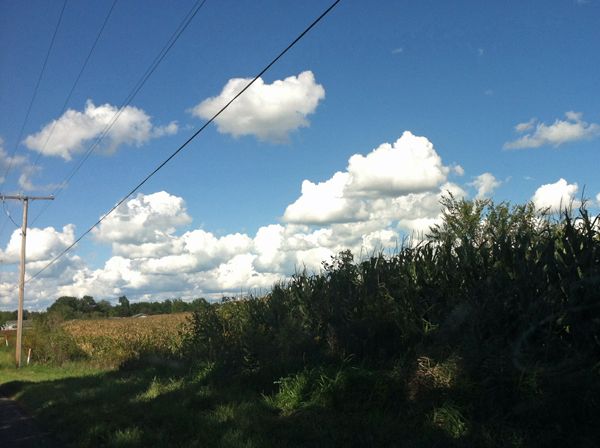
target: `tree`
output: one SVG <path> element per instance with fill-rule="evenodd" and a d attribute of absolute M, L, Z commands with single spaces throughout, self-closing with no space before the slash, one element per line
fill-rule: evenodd
<path fill-rule="evenodd" d="M 122 317 L 132 316 L 131 315 L 130 303 L 126 296 L 120 296 L 118 300 L 119 304 L 118 315 Z"/>

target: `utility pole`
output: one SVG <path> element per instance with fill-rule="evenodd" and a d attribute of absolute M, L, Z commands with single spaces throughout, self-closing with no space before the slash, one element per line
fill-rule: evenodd
<path fill-rule="evenodd" d="M 30 200 L 53 200 L 54 196 L 35 196 L 13 195 L 0 195 L 0 200 L 20 200 L 23 204 L 23 218 L 21 231 L 22 235 L 20 261 L 19 295 L 18 306 L 18 312 L 17 335 L 15 359 L 17 368 L 21 368 L 22 341 L 23 319 L 24 288 L 25 284 L 25 272 L 26 250 L 27 219 L 28 215 L 28 205 Z"/>

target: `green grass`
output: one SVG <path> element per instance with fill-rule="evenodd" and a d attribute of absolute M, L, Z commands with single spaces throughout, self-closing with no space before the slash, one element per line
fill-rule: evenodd
<path fill-rule="evenodd" d="M 72 362 L 66 363 L 59 367 L 50 365 L 38 364 L 24 365 L 19 369 L 16 368 L 15 361 L 14 347 L 8 347 L 3 346 L 0 349 L 0 385 L 15 381 L 35 383 L 73 377 L 92 375 L 103 371 L 102 370 L 87 363 L 81 362 Z"/>
<path fill-rule="evenodd" d="M 93 370 L 84 364 L 70 364 L 65 367 L 29 366 L 19 370 L 3 365 L 0 375 L 0 392 L 14 397 L 67 446 L 152 447 L 274 447 L 395 446 L 403 439 L 403 446 L 420 446 L 420 442 L 453 443 L 452 437 L 432 423 L 430 415 L 404 406 L 406 402 L 401 385 L 391 372 L 372 372 L 356 367 L 344 366 L 303 370 L 271 385 L 270 390 L 258 389 L 254 378 L 224 375 L 211 364 L 192 368 L 171 364 L 165 365 L 139 363 L 135 366 L 108 371 Z M 415 437 L 414 427 L 421 428 Z M 9 356 L 3 351 L 3 361 Z"/>

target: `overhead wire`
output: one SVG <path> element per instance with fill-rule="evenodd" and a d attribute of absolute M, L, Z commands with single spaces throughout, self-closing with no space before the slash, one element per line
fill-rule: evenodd
<path fill-rule="evenodd" d="M 54 45 L 58 31 L 59 30 L 67 3 L 67 0 L 64 0 L 56 26 L 44 59 L 43 65 L 34 88 L 33 94 L 28 106 L 25 117 L 21 126 L 15 145 L 9 158 L 9 162 L 7 168 L 0 184 L 0 191 L 1 191 L 8 177 L 8 175 L 12 167 L 15 155 L 22 138 L 26 126 L 34 103 L 38 93 L 40 84 L 46 69 L 48 61 Z"/>
<path fill-rule="evenodd" d="M 63 180 L 57 184 L 57 188 L 53 191 L 52 195 L 57 198 L 66 186 L 108 134 L 126 108 L 139 92 L 150 77 L 155 71 L 182 34 L 187 28 L 191 22 L 204 5 L 207 0 L 198 0 L 180 23 L 177 28 L 168 40 L 130 92 L 120 105 L 118 109 L 109 122 L 79 160 L 76 165 Z M 50 205 L 50 203 L 46 203 L 37 214 L 32 221 L 32 226 Z"/>
<path fill-rule="evenodd" d="M 245 92 L 265 73 L 314 27 L 326 16 L 328 15 L 341 0 L 336 0 L 309 25 L 286 47 L 274 58 L 250 81 L 234 96 L 197 130 L 183 143 L 151 172 L 147 175 L 124 196 L 106 213 L 82 234 L 70 245 L 61 252 L 36 273 L 26 280 L 28 282 L 34 279 L 55 263 L 109 216 L 132 195 L 136 192 L 149 180 L 165 166 L 185 148 L 235 101 Z"/>
<path fill-rule="evenodd" d="M 6 207 L 6 202 L 3 197 L 2 201 L 3 209 L 6 215 L 10 221 L 14 224 L 16 228 L 20 229 L 22 227 L 15 222 L 10 214 L 10 213 Z M 6 220 L 5 222 L 7 222 Z M 3 228 L 2 229 L 3 231 Z"/>
<path fill-rule="evenodd" d="M 62 116 L 65 111 L 72 96 L 87 66 L 105 28 L 118 1 L 119 0 L 113 0 L 113 2 L 109 9 L 101 26 L 78 74 L 60 110 L 59 116 Z M 49 141 L 51 138 L 58 122 L 57 118 L 53 123 L 49 133 L 33 164 L 33 171 L 36 168 L 40 158 L 47 146 Z"/>
<path fill-rule="evenodd" d="M 42 67 L 36 82 L 31 99 L 27 108 L 25 116 L 16 141 L 11 153 L 7 159 L 8 163 L 4 175 L 1 179 L 0 184 L 0 192 L 1 192 L 8 178 L 9 174 L 13 167 L 15 156 L 24 133 L 33 105 L 35 102 L 41 81 L 43 78 L 47 65 L 51 53 L 60 27 L 67 4 L 67 0 L 64 0 L 50 43 L 43 62 Z M 0 228 L 0 236 L 5 228 L 6 221 Z"/>

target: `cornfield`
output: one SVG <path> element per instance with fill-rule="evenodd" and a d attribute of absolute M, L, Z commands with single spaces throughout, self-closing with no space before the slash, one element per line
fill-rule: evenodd
<path fill-rule="evenodd" d="M 64 330 L 72 337 L 76 344 L 92 362 L 116 365 L 126 360 L 136 358 L 141 355 L 150 353 L 167 355 L 174 355 L 180 350 L 184 325 L 189 315 L 188 313 L 150 316 L 143 318 L 128 318 L 69 321 L 63 324 Z"/>

